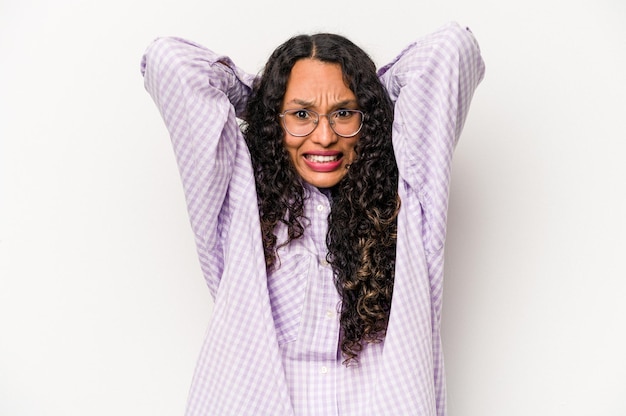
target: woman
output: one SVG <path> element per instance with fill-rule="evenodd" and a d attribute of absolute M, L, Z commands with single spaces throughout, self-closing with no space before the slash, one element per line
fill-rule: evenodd
<path fill-rule="evenodd" d="M 469 32 L 453 23 L 411 45 L 378 73 L 366 53 L 343 37 L 326 34 L 294 37 L 274 51 L 259 79 L 240 71 L 228 58 L 181 39 L 159 39 L 147 50 L 142 67 L 147 88 L 160 109 L 171 136 L 179 166 L 203 272 L 215 301 L 213 316 L 196 369 L 187 408 L 187 415 L 348 415 L 445 415 L 445 389 L 440 334 L 443 252 L 451 155 L 465 120 L 473 91 L 483 77 L 484 67 L 477 44 Z M 236 117 L 244 120 L 242 133 Z"/>

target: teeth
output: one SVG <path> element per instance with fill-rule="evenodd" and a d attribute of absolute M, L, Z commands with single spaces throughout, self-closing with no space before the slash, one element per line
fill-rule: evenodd
<path fill-rule="evenodd" d="M 338 155 L 331 156 L 313 155 L 306 155 L 307 159 L 313 162 L 320 163 L 332 162 L 338 159 Z"/>

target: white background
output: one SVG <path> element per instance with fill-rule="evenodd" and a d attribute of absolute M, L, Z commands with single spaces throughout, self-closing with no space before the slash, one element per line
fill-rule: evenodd
<path fill-rule="evenodd" d="M 346 35 L 369 51 L 380 66 L 393 57 L 411 40 L 453 20 L 470 26 L 480 43 L 487 66 L 487 77 L 478 89 L 454 163 L 447 250 L 444 334 L 451 416 L 626 415 L 626 219 L 626 131 L 626 3 L 620 0 L 569 1 L 531 0 L 511 2 L 488 0 L 406 1 L 219 1 L 162 0 L 142 1 L 1 0 L 0 9 L 0 415 L 182 415 L 189 383 L 212 306 L 199 270 L 176 167 L 165 128 L 142 83 L 138 62 L 147 44 L 156 36 L 177 35 L 193 39 L 229 56 L 249 72 L 258 72 L 274 47 L 297 32 L 333 31 Z"/>

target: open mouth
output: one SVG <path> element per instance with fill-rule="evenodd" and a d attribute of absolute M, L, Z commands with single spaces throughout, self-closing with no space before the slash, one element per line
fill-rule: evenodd
<path fill-rule="evenodd" d="M 326 163 L 335 162 L 342 158 L 342 154 L 340 153 L 333 155 L 319 155 L 307 154 L 304 156 L 309 162 L 316 163 Z"/>
<path fill-rule="evenodd" d="M 330 152 L 333 154 L 319 154 L 307 153 L 303 155 L 303 159 L 308 168 L 315 172 L 326 173 L 335 171 L 341 168 L 344 161 L 344 157 L 343 153 L 339 152 Z"/>

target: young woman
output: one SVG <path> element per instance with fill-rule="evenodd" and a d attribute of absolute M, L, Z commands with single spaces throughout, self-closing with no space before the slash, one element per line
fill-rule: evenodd
<path fill-rule="evenodd" d="M 378 71 L 366 53 L 347 39 L 331 34 L 293 37 L 275 50 L 259 78 L 246 74 L 227 58 L 183 39 L 158 39 L 148 49 L 141 64 L 146 87 L 158 106 L 170 133 L 181 174 L 202 270 L 215 301 L 212 320 L 198 362 L 187 406 L 187 415 L 445 415 L 445 389 L 440 330 L 444 246 L 451 157 L 460 134 L 474 90 L 484 75 L 484 65 L 472 33 L 452 23 L 410 45 L 393 62 Z"/>

